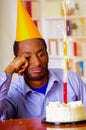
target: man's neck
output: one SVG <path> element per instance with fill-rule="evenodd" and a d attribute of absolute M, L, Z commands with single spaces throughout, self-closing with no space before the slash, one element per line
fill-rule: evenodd
<path fill-rule="evenodd" d="M 30 86 L 32 87 L 30 88 L 39 88 L 46 84 L 48 81 L 48 73 L 43 79 L 36 81 L 25 78 L 25 82 Z"/>

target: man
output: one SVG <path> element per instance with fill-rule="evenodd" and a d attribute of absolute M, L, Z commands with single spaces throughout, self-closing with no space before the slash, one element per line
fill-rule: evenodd
<path fill-rule="evenodd" d="M 42 117 L 46 117 L 45 109 L 46 111 L 46 105 L 51 101 L 58 101 L 63 102 L 63 75 L 64 71 L 61 69 L 48 69 L 48 56 L 46 44 L 44 40 L 36 30 L 35 31 L 36 33 L 31 34 L 31 36 L 23 35 L 18 32 L 16 40 L 13 47 L 14 51 L 15 57 L 12 62 L 8 65 L 4 72 L 0 75 L 0 113 L 1 119 L 20 118 Z M 86 108 L 86 103 L 85 99 L 86 95 L 86 86 L 85 84 L 78 75 L 68 70 L 67 75 L 67 100 L 68 102 L 72 101 L 81 100 L 84 104 Z M 14 81 L 14 79 L 12 82 L 12 76 L 14 73 L 18 73 L 19 77 Z M 21 1 L 19 0 L 19 4 L 22 5 Z M 24 32 L 24 31 L 25 30 L 21 31 Z"/>
<path fill-rule="evenodd" d="M 40 39 L 36 38 L 38 39 L 33 39 L 25 40 L 21 42 L 15 42 L 14 47 L 15 58 L 14 59 L 8 66 L 5 70 L 5 72 L 3 73 L 1 79 L 4 76 L 4 80 L 0 79 L 0 112 L 1 116 L 5 117 L 5 119 L 14 118 L 18 118 L 37 117 L 44 117 L 45 115 L 45 109 L 47 104 L 51 101 L 58 101 L 63 102 L 63 70 L 59 69 L 48 69 L 48 56 L 46 48 L 46 45 L 43 39 Z M 80 100 L 86 105 L 85 96 L 86 98 L 86 86 L 80 78 L 80 77 L 72 72 L 68 71 L 67 86 L 68 84 L 68 102 L 71 101 Z M 20 75 L 17 79 L 16 81 L 11 81 L 12 76 L 15 72 L 19 74 Z"/>

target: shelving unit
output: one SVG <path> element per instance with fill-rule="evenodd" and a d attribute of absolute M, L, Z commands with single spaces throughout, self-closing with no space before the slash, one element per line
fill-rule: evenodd
<path fill-rule="evenodd" d="M 71 69 L 76 72 L 80 74 L 81 76 L 86 77 L 86 0 L 80 1 L 82 0 L 65 0 L 68 2 L 72 2 L 70 3 L 66 3 L 68 7 L 66 11 L 67 15 L 66 16 L 64 15 L 63 4 L 64 0 L 31 0 L 31 1 L 34 6 L 32 6 L 33 16 L 32 15 L 33 20 L 37 20 L 39 21 L 38 28 L 41 33 L 43 37 L 46 41 L 48 47 L 49 59 L 49 67 L 60 68 L 64 68 L 64 58 L 65 58 L 63 54 L 63 45 L 65 30 L 65 22 L 67 23 L 68 20 L 69 24 L 67 25 L 66 23 L 66 33 L 67 47 L 67 51 L 69 63 L 69 69 Z M 30 0 L 22 0 L 25 2 Z M 81 74 L 81 69 L 82 69 L 83 72 Z M 74 5 L 77 4 L 77 6 Z M 78 70 L 76 69 L 77 67 L 78 69 Z M 83 67 L 81 68 L 79 67 Z M 37 8 L 34 8 L 35 7 Z M 68 31 L 70 32 L 67 32 Z"/>

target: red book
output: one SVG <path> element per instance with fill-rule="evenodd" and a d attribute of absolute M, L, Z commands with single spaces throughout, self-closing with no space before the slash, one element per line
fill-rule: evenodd
<path fill-rule="evenodd" d="M 34 20 L 35 25 L 38 27 L 38 21 L 36 20 Z"/>
<path fill-rule="evenodd" d="M 27 11 L 29 12 L 30 16 L 32 16 L 32 2 L 31 1 L 27 1 L 26 4 Z"/>
<path fill-rule="evenodd" d="M 77 56 L 77 43 L 75 42 L 73 43 L 74 49 L 74 56 Z"/>

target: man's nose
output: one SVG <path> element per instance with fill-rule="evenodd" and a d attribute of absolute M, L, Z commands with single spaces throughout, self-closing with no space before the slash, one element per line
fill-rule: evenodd
<path fill-rule="evenodd" d="M 33 56 L 32 60 L 32 64 L 37 66 L 41 64 L 40 60 L 37 56 Z"/>

